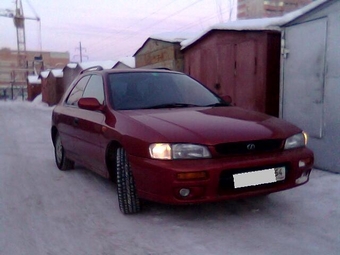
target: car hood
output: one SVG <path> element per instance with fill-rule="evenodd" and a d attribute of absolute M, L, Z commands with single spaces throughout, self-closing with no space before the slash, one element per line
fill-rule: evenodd
<path fill-rule="evenodd" d="M 144 110 L 124 111 L 124 115 L 141 124 L 145 128 L 153 130 L 159 142 L 185 142 L 212 145 L 227 142 L 250 141 L 268 139 L 284 139 L 301 131 L 301 130 L 283 120 L 256 112 L 249 111 L 236 107 L 200 107 L 196 108 L 179 108 L 148 110 Z"/>

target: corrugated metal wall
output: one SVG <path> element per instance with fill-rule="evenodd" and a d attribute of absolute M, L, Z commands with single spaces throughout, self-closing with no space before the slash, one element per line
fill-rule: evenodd
<path fill-rule="evenodd" d="M 140 49 L 135 54 L 136 68 L 168 68 L 171 70 L 179 71 L 183 71 L 183 55 L 180 49 L 180 43 L 172 43 L 158 40 L 154 39 L 148 39 Z"/>
<path fill-rule="evenodd" d="M 218 94 L 222 96 L 227 95 L 231 96 L 235 105 L 244 108 L 278 116 L 279 106 L 280 46 L 280 33 L 271 31 L 211 31 L 198 41 L 184 50 L 185 66 L 185 72 L 201 82 Z"/>

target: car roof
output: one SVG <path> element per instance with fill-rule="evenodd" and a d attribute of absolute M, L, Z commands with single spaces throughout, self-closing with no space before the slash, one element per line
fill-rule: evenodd
<path fill-rule="evenodd" d="M 103 69 L 103 68 L 99 66 L 94 66 L 96 67 L 91 67 L 83 70 L 81 73 L 82 74 L 97 73 L 105 73 L 109 74 L 116 73 L 134 73 L 145 72 L 156 73 L 154 72 L 161 73 L 174 73 L 183 74 L 180 72 L 174 71 L 164 68 L 153 68 L 155 69 L 147 68 L 141 68 L 127 69 L 129 68 L 123 69 Z"/>

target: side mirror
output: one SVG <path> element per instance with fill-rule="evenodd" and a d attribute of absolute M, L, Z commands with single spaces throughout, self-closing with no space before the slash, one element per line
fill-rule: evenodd
<path fill-rule="evenodd" d="M 225 96 L 221 96 L 222 99 L 229 104 L 232 104 L 232 97 L 228 95 L 223 95 Z"/>
<path fill-rule="evenodd" d="M 97 110 L 101 110 L 103 109 L 103 105 L 99 103 L 99 102 L 96 98 L 92 98 L 88 97 L 90 98 L 83 98 L 79 99 L 78 104 L 79 108 L 87 110 L 95 111 Z"/>

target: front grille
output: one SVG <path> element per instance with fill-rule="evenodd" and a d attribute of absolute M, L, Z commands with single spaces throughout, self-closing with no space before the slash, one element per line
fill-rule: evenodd
<path fill-rule="evenodd" d="M 271 140 L 267 140 L 251 141 L 241 142 L 229 143 L 219 144 L 215 146 L 215 150 L 220 154 L 224 155 L 235 154 L 246 154 L 250 153 L 271 152 L 277 151 L 283 148 L 283 140 L 279 139 L 269 139 Z"/>

